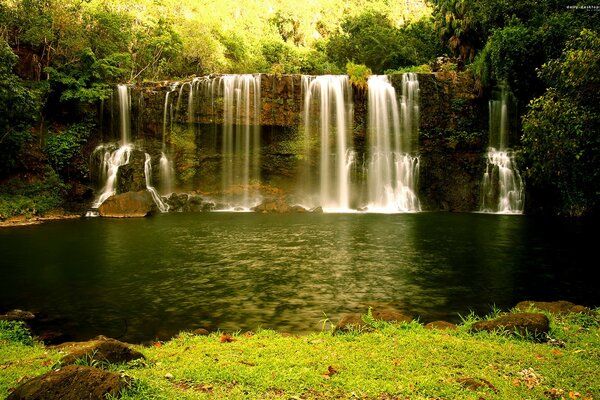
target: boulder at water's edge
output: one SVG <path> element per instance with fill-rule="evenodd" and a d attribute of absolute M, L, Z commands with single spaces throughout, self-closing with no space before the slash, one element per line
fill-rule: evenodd
<path fill-rule="evenodd" d="M 122 194 L 112 196 L 102 203 L 98 209 L 100 216 L 105 217 L 119 218 L 140 217 L 144 217 L 152 214 L 155 210 L 155 204 L 150 193 L 146 190 L 135 192 L 129 192 Z"/>

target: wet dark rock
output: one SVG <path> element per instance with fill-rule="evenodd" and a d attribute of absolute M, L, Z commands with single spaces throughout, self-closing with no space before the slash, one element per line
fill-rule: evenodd
<path fill-rule="evenodd" d="M 274 199 L 265 199 L 262 203 L 257 206 L 252 208 L 253 211 L 261 213 L 290 213 L 307 212 L 303 207 L 296 205 L 290 206 L 285 200 L 280 198 Z"/>
<path fill-rule="evenodd" d="M 518 303 L 515 307 L 517 310 L 524 311 L 528 310 L 532 308 L 537 310 L 544 311 L 554 314 L 583 313 L 590 314 L 594 313 L 588 308 L 581 305 L 577 305 L 571 302 L 567 301 L 544 302 L 528 301 L 523 301 Z"/>
<path fill-rule="evenodd" d="M 188 200 L 188 195 L 186 194 L 182 194 L 172 193 L 167 199 L 167 201 L 166 201 L 169 206 L 169 211 L 177 212 L 182 211 Z"/>
<path fill-rule="evenodd" d="M 27 321 L 31 320 L 35 318 L 35 315 L 31 312 L 18 309 L 16 309 L 9 311 L 4 315 L 0 315 L 0 320 L 17 321 Z"/>
<path fill-rule="evenodd" d="M 104 217 L 119 218 L 142 217 L 148 216 L 155 212 L 156 207 L 151 194 L 146 190 L 126 193 L 112 196 L 102 203 L 98 209 L 100 216 Z"/>
<path fill-rule="evenodd" d="M 145 152 L 138 150 L 132 150 L 129 159 L 129 163 L 120 167 L 119 168 L 117 176 L 117 194 L 121 194 L 129 192 L 138 192 L 146 189 L 146 180 L 144 168 L 145 160 Z"/>
<path fill-rule="evenodd" d="M 117 396 L 120 391 L 128 386 L 129 382 L 118 374 L 101 370 L 96 368 L 73 365 L 58 369 L 32 379 L 17 387 L 7 398 L 7 400 L 52 400 L 56 399 L 67 400 L 78 400 L 82 399 L 91 400 L 101 400 L 105 399 L 107 395 Z"/>
<path fill-rule="evenodd" d="M 446 69 L 454 69 L 460 71 L 464 70 L 464 62 L 459 58 L 453 58 L 445 56 L 441 56 L 443 57 L 438 57 L 433 60 L 430 64 L 431 71 L 434 72 L 442 71 Z"/>
<path fill-rule="evenodd" d="M 476 322 L 472 327 L 472 331 L 477 332 L 482 331 L 486 331 L 490 332 L 495 331 L 506 331 L 510 333 L 516 333 L 522 335 L 531 334 L 538 337 L 548 333 L 549 329 L 549 320 L 544 314 L 534 313 L 516 313 L 514 314 L 507 314 L 499 317 L 493 320 Z"/>
<path fill-rule="evenodd" d="M 59 331 L 51 330 L 53 331 L 48 331 L 40 332 L 40 333 L 36 335 L 37 340 L 41 341 L 45 344 L 49 345 L 50 344 L 56 344 L 65 342 L 66 337 L 64 333 Z"/>
<path fill-rule="evenodd" d="M 212 202 L 207 202 L 202 205 L 202 212 L 209 212 L 215 210 L 216 204 Z"/>
<path fill-rule="evenodd" d="M 183 208 L 183 211 L 190 212 L 202 212 L 203 210 L 204 203 L 203 198 L 197 195 L 189 195 L 186 203 Z"/>
<path fill-rule="evenodd" d="M 144 357 L 141 353 L 133 349 L 128 345 L 117 340 L 101 336 L 96 339 L 85 342 L 74 342 L 64 343 L 54 348 L 69 353 L 61 359 L 61 363 L 66 364 L 72 364 L 81 359 L 88 361 L 104 362 L 109 363 L 124 363 L 138 359 L 143 359 Z"/>
<path fill-rule="evenodd" d="M 425 325 L 425 329 L 450 330 L 456 330 L 457 328 L 458 327 L 454 324 L 446 321 L 434 321 Z"/>
<path fill-rule="evenodd" d="M 309 212 L 314 213 L 323 213 L 323 210 L 321 206 L 317 206 L 319 207 L 315 207 L 309 210 Z"/>

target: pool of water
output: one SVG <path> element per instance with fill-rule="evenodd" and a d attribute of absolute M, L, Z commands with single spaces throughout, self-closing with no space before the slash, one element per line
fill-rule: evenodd
<path fill-rule="evenodd" d="M 180 330 L 201 327 L 228 330 L 267 328 L 300 333 L 321 329 L 323 320 L 335 321 L 346 312 L 365 312 L 368 306 L 391 307 L 416 314 L 423 321 L 444 319 L 456 321 L 471 310 L 485 315 L 493 305 L 508 309 L 521 300 L 569 300 L 591 306 L 600 305 L 592 264 L 596 251 L 592 221 L 571 221 L 536 219 L 532 217 L 480 214 L 426 213 L 387 215 L 363 214 L 301 214 L 279 215 L 247 213 L 177 213 L 142 219 L 114 220 L 96 218 L 64 221 L 0 230 L 0 312 L 15 308 L 33 310 L 44 315 L 71 339 L 84 339 L 101 334 L 134 342 L 168 338 Z"/>

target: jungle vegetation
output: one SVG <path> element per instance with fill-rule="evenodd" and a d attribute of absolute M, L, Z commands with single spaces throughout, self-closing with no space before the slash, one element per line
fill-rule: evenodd
<path fill-rule="evenodd" d="M 348 67 L 362 66 L 376 74 L 419 68 L 425 71 L 429 62 L 440 56 L 455 56 L 478 77 L 484 90 L 504 81 L 517 97 L 522 118 L 518 135 L 519 162 L 534 202 L 548 199 L 540 208 L 553 214 L 584 215 L 597 212 L 600 186 L 597 169 L 600 113 L 598 98 L 600 9 L 590 0 L 419 0 L 403 1 L 381 0 L 281 0 L 248 0 L 236 3 L 208 0 L 5 0 L 0 3 L 0 152 L 0 218 L 24 212 L 7 193 L 31 198 L 30 188 L 14 175 L 38 176 L 37 184 L 54 179 L 61 183 L 60 190 L 53 188 L 48 208 L 60 203 L 74 182 L 87 180 L 82 149 L 93 132 L 97 102 L 108 97 L 115 83 L 187 78 L 212 73 L 264 73 L 345 74 Z M 41 208 L 34 204 L 27 206 L 38 213 Z"/>

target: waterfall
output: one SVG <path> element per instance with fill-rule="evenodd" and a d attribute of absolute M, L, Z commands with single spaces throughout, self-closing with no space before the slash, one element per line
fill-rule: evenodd
<path fill-rule="evenodd" d="M 118 85 L 117 89 L 118 93 L 119 117 L 120 125 L 121 141 L 121 145 L 124 146 L 128 145 L 131 141 L 131 127 L 130 123 L 131 119 L 131 101 L 129 89 L 126 85 Z"/>
<path fill-rule="evenodd" d="M 165 195 L 172 193 L 173 191 L 174 169 L 171 161 L 167 157 L 163 151 L 159 161 L 159 181 L 160 185 L 161 193 Z"/>
<path fill-rule="evenodd" d="M 169 208 L 168 204 L 166 204 L 153 186 L 151 180 L 152 176 L 151 157 L 148 153 L 145 153 L 144 171 L 145 177 L 146 188 L 150 193 L 155 203 L 161 212 L 168 212 Z"/>
<path fill-rule="evenodd" d="M 91 207 L 94 209 L 98 208 L 104 201 L 116 193 L 117 174 L 120 167 L 129 163 L 130 155 L 132 150 L 131 139 L 131 101 L 129 88 L 125 85 L 117 85 L 117 95 L 119 115 L 120 147 L 116 149 L 110 145 L 101 145 L 96 148 L 94 153 L 98 152 L 102 153 L 102 157 L 100 161 L 100 178 L 106 180 L 98 198 L 94 201 Z"/>
<path fill-rule="evenodd" d="M 106 177 L 106 182 L 100 194 L 92 205 L 92 208 L 97 208 L 107 199 L 116 193 L 117 174 L 120 167 L 129 163 L 130 155 L 133 147 L 129 144 L 126 144 L 111 152 L 106 146 L 100 146 L 96 149 L 103 153 L 100 168 L 102 172 L 101 176 Z"/>
<path fill-rule="evenodd" d="M 367 182 L 369 198 L 367 207 L 368 211 L 386 213 L 420 211 L 420 204 L 416 193 L 419 171 L 419 157 L 411 155 L 413 144 L 417 142 L 419 119 L 419 88 L 416 74 L 410 73 L 402 75 L 402 93 L 400 107 L 396 99 L 396 93 L 387 76 L 371 76 L 368 81 L 368 138 L 370 152 L 367 173 Z"/>
<path fill-rule="evenodd" d="M 216 79 L 216 84 L 223 101 L 222 157 L 222 190 L 225 200 L 232 205 L 249 208 L 257 204 L 259 200 L 257 190 L 251 190 L 251 185 L 258 185 L 260 178 L 259 154 L 260 150 L 260 75 L 247 75 L 225 75 Z"/>
<path fill-rule="evenodd" d="M 322 76 L 302 76 L 302 87 L 304 95 L 303 110 L 303 119 L 307 148 L 306 160 L 310 163 L 309 143 L 316 141 L 320 142 L 318 203 L 325 211 L 342 212 L 350 211 L 350 173 L 355 156 L 351 144 L 352 99 L 352 94 L 348 76 L 337 76 L 326 75 Z"/>
<path fill-rule="evenodd" d="M 173 192 L 174 171 L 172 164 L 167 155 L 167 139 L 168 133 L 172 131 L 173 115 L 173 106 L 171 96 L 177 89 L 180 84 L 176 81 L 167 91 L 165 95 L 165 100 L 163 110 L 162 150 L 159 165 L 159 186 L 162 194 L 169 194 Z M 182 92 L 185 85 L 181 85 L 177 102 L 176 109 L 178 110 L 180 105 Z M 190 84 L 190 93 L 192 92 Z"/>
<path fill-rule="evenodd" d="M 509 91 L 505 85 L 500 88 L 499 99 L 493 99 L 489 101 L 489 132 L 490 136 L 486 167 L 482 181 L 481 198 L 481 204 L 480 211 L 485 212 L 511 214 L 522 214 L 524 207 L 524 184 L 514 162 L 514 156 L 508 145 L 509 121 Z"/>

